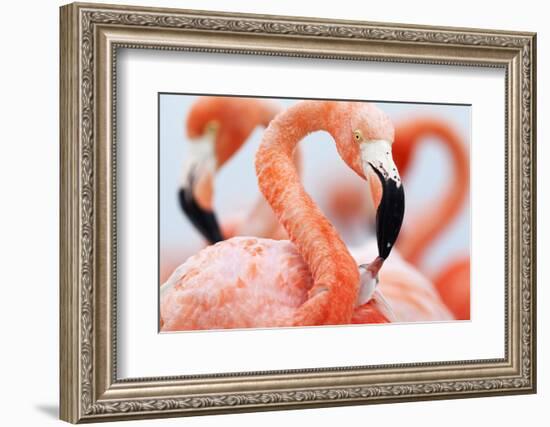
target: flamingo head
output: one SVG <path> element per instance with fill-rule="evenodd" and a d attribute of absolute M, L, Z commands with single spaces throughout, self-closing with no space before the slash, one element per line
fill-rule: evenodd
<path fill-rule="evenodd" d="M 258 124 L 263 124 L 262 120 L 268 120 L 261 116 L 266 107 L 257 100 L 245 98 L 231 97 L 219 97 L 205 96 L 197 99 L 192 106 L 187 117 L 186 124 L 187 137 L 193 142 L 209 136 L 213 145 L 212 153 L 216 158 L 217 168 L 222 167 L 235 153 L 243 144 Z"/>
<path fill-rule="evenodd" d="M 392 148 L 394 137 L 394 128 L 388 116 L 372 103 L 344 103 L 333 121 L 335 128 L 332 132 L 335 138 L 339 154 L 352 170 L 369 183 L 372 197 L 377 210 L 376 217 L 376 230 L 378 245 L 379 255 L 383 260 L 388 257 L 400 231 L 403 219 L 405 203 L 403 187 L 398 170 L 393 159 Z"/>
<path fill-rule="evenodd" d="M 209 243 L 215 243 L 224 240 L 215 214 L 213 210 L 213 193 L 214 177 L 220 163 L 216 152 L 223 116 L 220 116 L 220 103 L 216 98 L 204 97 L 197 100 L 193 105 L 187 118 L 186 131 L 189 142 L 183 166 L 182 179 L 178 192 L 180 206 L 186 216 Z"/>
<path fill-rule="evenodd" d="M 223 240 L 222 234 L 215 214 L 213 210 L 213 191 L 214 175 L 217 168 L 217 161 L 214 152 L 216 135 L 218 126 L 216 122 L 210 122 L 206 127 L 202 135 L 193 139 L 188 146 L 188 151 L 184 161 L 182 181 L 178 193 L 180 206 L 186 216 L 207 241 L 214 243 Z"/>
<path fill-rule="evenodd" d="M 218 169 L 224 165 L 244 143 L 258 124 L 267 125 L 272 116 L 278 112 L 278 106 L 248 98 L 224 97 L 212 97 L 208 96 L 198 98 L 191 107 L 186 122 L 186 132 L 189 140 L 188 149 L 183 168 L 183 179 L 179 192 L 179 199 L 181 208 L 192 223 L 208 242 L 213 243 L 223 240 L 223 236 L 215 214 L 213 210 L 214 176 Z"/>

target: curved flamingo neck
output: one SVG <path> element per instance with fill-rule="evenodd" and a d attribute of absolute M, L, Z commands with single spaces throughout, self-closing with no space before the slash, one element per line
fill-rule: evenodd
<path fill-rule="evenodd" d="M 440 138 L 444 143 L 451 156 L 453 167 L 451 183 L 443 190 L 442 197 L 436 197 L 431 204 L 434 208 L 423 213 L 415 219 L 413 230 L 408 229 L 404 231 L 398 246 L 402 256 L 414 264 L 417 264 L 438 235 L 445 229 L 460 212 L 468 193 L 469 185 L 469 164 L 468 151 L 459 135 L 444 123 L 436 120 L 424 119 L 409 123 L 396 130 L 396 144 L 400 144 L 399 135 L 406 135 L 412 150 L 424 137 L 433 136 Z"/>
<path fill-rule="evenodd" d="M 330 304 L 315 308 L 315 312 L 304 314 L 304 319 L 297 319 L 301 324 L 333 324 L 349 322 L 352 316 L 359 285 L 359 274 L 357 265 L 334 227 L 325 217 L 301 184 L 292 156 L 297 145 L 308 133 L 324 129 L 336 137 L 338 130 L 331 125 L 338 122 L 338 115 L 342 112 L 335 102 L 307 101 L 295 105 L 276 117 L 266 131 L 256 157 L 256 168 L 260 189 L 309 267 L 314 284 L 310 292 L 310 298 L 320 292 L 330 291 Z"/>
<path fill-rule="evenodd" d="M 260 237 L 264 237 L 276 239 L 281 239 L 285 234 L 271 208 L 266 202 L 265 198 L 260 196 L 252 208 L 247 215 L 246 219 L 236 234 L 243 235 L 254 235 Z M 261 106 L 258 110 L 258 114 L 259 124 L 267 128 L 275 116 L 279 113 L 280 109 L 277 105 L 271 103 L 261 102 Z M 298 176 L 301 176 L 302 170 L 302 160 L 300 150 L 295 150 L 293 154 L 293 161 L 297 171 Z"/>

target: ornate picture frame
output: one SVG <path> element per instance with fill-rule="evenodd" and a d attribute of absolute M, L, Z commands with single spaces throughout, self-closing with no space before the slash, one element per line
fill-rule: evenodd
<path fill-rule="evenodd" d="M 528 393 L 536 392 L 536 35 L 531 33 L 360 22 L 76 3 L 61 7 L 60 68 L 61 203 L 60 234 L 60 417 L 71 423 L 253 411 Z M 116 61 L 119 48 L 165 50 L 294 57 L 501 68 L 506 73 L 505 164 L 505 327 L 504 358 L 495 359 L 334 368 L 228 374 L 224 373 L 195 376 L 117 379 L 116 291 L 117 246 L 116 229 Z"/>

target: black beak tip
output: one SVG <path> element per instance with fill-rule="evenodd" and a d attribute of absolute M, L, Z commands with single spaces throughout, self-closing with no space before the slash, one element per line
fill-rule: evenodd
<path fill-rule="evenodd" d="M 378 207 L 376 217 L 376 231 L 379 256 L 384 259 L 388 257 L 398 237 L 403 222 L 405 206 L 405 198 L 403 186 L 401 181 L 397 181 L 391 178 L 385 178 L 381 172 L 375 167 L 373 167 L 382 185 L 382 198 Z"/>
<path fill-rule="evenodd" d="M 178 197 L 180 206 L 189 220 L 205 238 L 209 243 L 213 244 L 218 242 L 224 240 L 215 214 L 213 211 L 203 209 L 194 198 L 190 189 L 181 188 L 178 193 Z"/>

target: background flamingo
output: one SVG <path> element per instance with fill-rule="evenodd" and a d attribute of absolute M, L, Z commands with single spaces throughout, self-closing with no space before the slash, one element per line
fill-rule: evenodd
<path fill-rule="evenodd" d="M 470 259 L 468 255 L 464 257 L 459 257 L 448 263 L 433 279 L 435 285 L 442 299 L 454 315 L 457 320 L 470 320 Z"/>
<path fill-rule="evenodd" d="M 399 124 L 396 130 L 396 141 L 398 141 L 395 152 L 396 163 L 407 170 L 414 152 L 425 137 L 434 136 L 444 143 L 451 156 L 453 168 L 453 176 L 448 186 L 434 204 L 432 209 L 413 219 L 414 229 L 406 228 L 400 241 L 398 247 L 403 257 L 414 264 L 419 265 L 423 255 L 440 233 L 446 229 L 459 213 L 467 200 L 469 189 L 469 160 L 467 148 L 459 134 L 445 122 L 429 118 L 416 118 Z M 470 319 L 470 264 L 468 255 L 461 255 L 450 261 L 434 275 L 434 282 L 442 298 L 457 319 L 464 320 Z"/>
<path fill-rule="evenodd" d="M 249 238 L 234 238 L 204 249 L 180 266 L 161 289 L 161 325 L 163 330 L 333 324 L 388 321 L 391 315 L 379 300 L 373 284 L 398 235 L 403 216 L 404 198 L 399 176 L 391 156 L 392 126 L 387 116 L 371 104 L 321 101 L 304 101 L 276 116 L 266 131 L 256 159 L 259 187 L 290 237 L 291 242 Z M 334 137 L 340 155 L 351 169 L 368 181 L 376 191 L 378 256 L 369 266 L 360 270 L 339 235 L 304 190 L 292 161 L 293 152 L 299 141 L 309 133 L 325 129 Z M 356 309 L 358 301 L 366 292 L 371 297 Z"/>
<path fill-rule="evenodd" d="M 189 219 L 197 229 L 211 244 L 230 236 L 243 234 L 264 237 L 271 237 L 284 235 L 272 211 L 261 197 L 247 217 L 239 220 L 232 219 L 230 226 L 225 226 L 224 234 L 220 229 L 216 216 L 213 211 L 214 179 L 216 172 L 226 164 L 246 141 L 257 126 L 266 127 L 275 115 L 280 111 L 280 107 L 268 100 L 236 97 L 200 97 L 194 103 L 187 117 L 186 124 L 187 135 L 190 141 L 190 151 L 184 162 L 183 179 L 179 192 L 180 205 Z"/>
<path fill-rule="evenodd" d="M 467 200 L 469 189 L 469 161 L 467 148 L 460 135 L 446 121 L 430 118 L 423 118 L 419 117 L 400 122 L 396 129 L 395 161 L 404 171 L 408 171 L 414 154 L 422 142 L 428 137 L 436 137 L 445 147 L 451 156 L 452 176 L 447 187 L 428 204 L 429 209 L 425 209 L 410 221 L 412 226 L 408 229 L 403 230 L 403 235 L 398 245 L 401 256 L 418 266 L 427 249 L 431 245 L 441 232 L 445 230 L 460 212 Z"/>
<path fill-rule="evenodd" d="M 250 235 L 274 238 L 286 238 L 286 234 L 277 221 L 271 209 L 265 202 L 264 198 L 260 196 L 248 215 L 234 212 L 219 225 L 213 207 L 213 200 L 215 192 L 215 175 L 239 150 L 258 126 L 265 127 L 281 109 L 276 103 L 262 99 L 231 97 L 208 97 L 196 98 L 186 118 L 185 129 L 188 140 L 189 151 L 184 161 L 182 183 L 178 191 L 180 207 L 198 232 L 210 243 L 236 235 Z M 163 250 L 159 274 L 161 284 L 165 281 L 178 265 L 197 250 L 186 251 L 180 247 L 171 251 Z M 299 160 L 297 155 L 295 160 L 298 166 Z"/>

